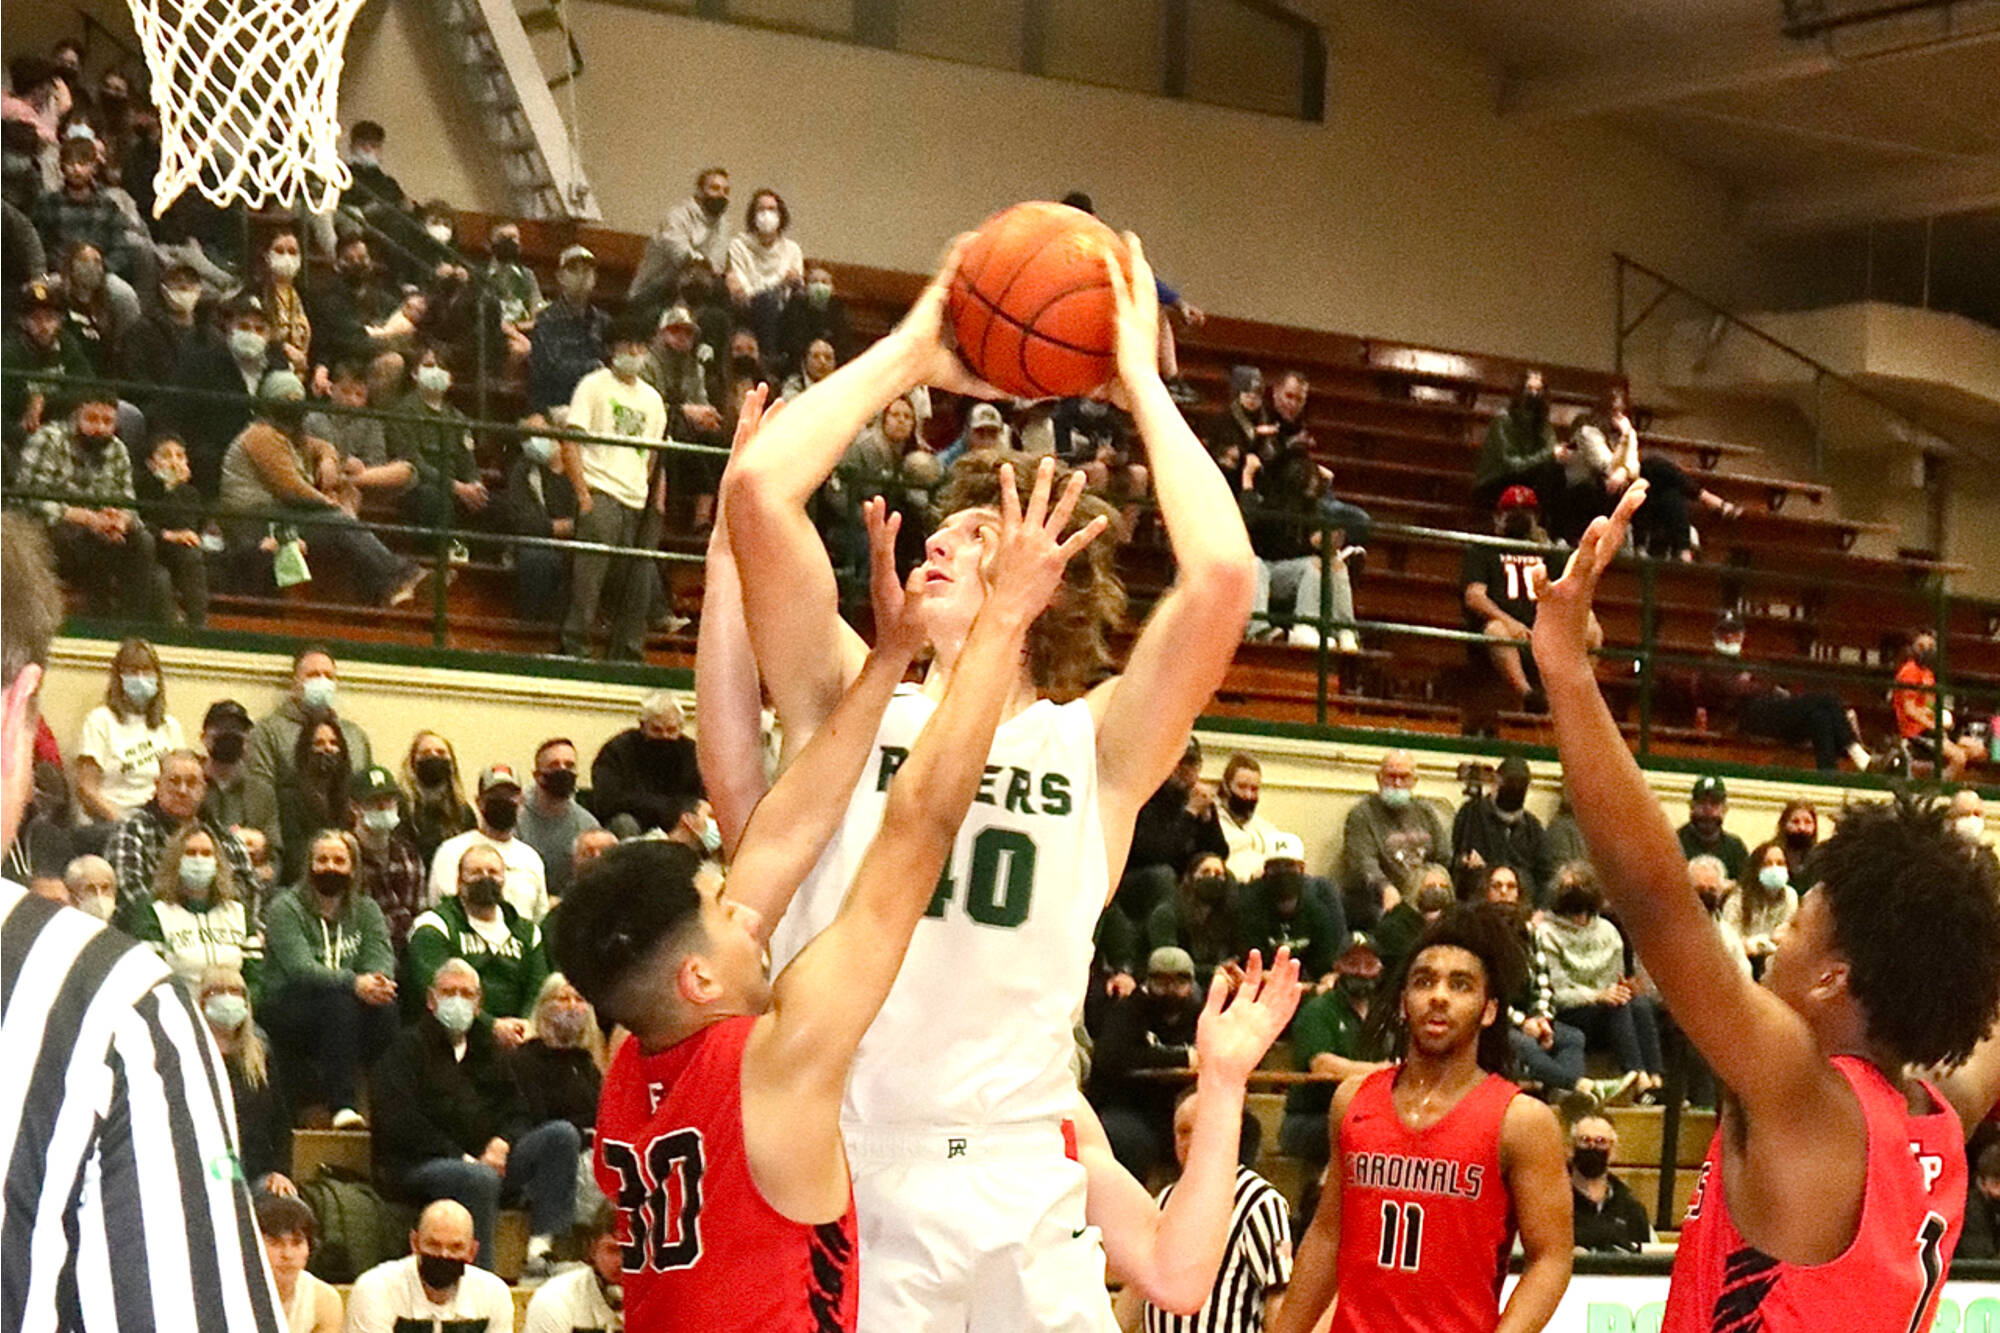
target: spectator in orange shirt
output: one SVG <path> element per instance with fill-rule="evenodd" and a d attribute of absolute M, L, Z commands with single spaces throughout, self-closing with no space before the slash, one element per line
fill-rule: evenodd
<path fill-rule="evenodd" d="M 1924 628 L 1912 637 L 1906 658 L 1894 675 L 1898 687 L 1891 691 L 1892 705 L 1901 741 L 1913 756 L 1938 761 L 1944 781 L 1957 781 L 1968 765 L 1968 750 L 1945 735 L 1939 736 L 1934 665 L 1938 643 L 1934 632 Z M 1950 729 L 1952 719 L 1947 709 L 1943 719 L 1945 732 Z"/>

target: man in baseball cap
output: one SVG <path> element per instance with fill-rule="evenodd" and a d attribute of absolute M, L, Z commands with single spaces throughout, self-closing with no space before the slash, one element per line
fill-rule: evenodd
<path fill-rule="evenodd" d="M 967 419 L 966 441 L 968 451 L 1001 449 L 1006 447 L 1008 432 L 1004 418 L 999 408 L 990 402 L 980 402 L 972 408 Z"/>
<path fill-rule="evenodd" d="M 1098 1112 L 1115 1157 L 1140 1180 L 1171 1154 L 1173 1103 L 1184 1083 L 1140 1075 L 1141 1071 L 1189 1068 L 1203 999 L 1196 986 L 1195 963 L 1186 949 L 1163 945 L 1148 956 L 1143 984 L 1129 995 L 1109 999 L 1099 1021 L 1089 1083 L 1089 1099 Z"/>
<path fill-rule="evenodd" d="M 478 826 L 443 842 L 433 856 L 429 874 L 429 891 L 433 900 L 456 892 L 461 861 L 467 849 L 476 845 L 488 845 L 498 852 L 505 867 L 503 897 L 526 921 L 539 922 L 549 911 L 545 868 L 539 853 L 516 833 L 522 798 L 522 783 L 513 765 L 498 762 L 481 770 L 477 785 Z"/>
<path fill-rule="evenodd" d="M 1721 860 L 1731 879 L 1739 879 L 1748 856 L 1747 847 L 1740 837 L 1726 831 L 1723 825 L 1728 809 L 1727 791 L 1723 779 L 1714 775 L 1704 775 L 1697 778 L 1690 791 L 1690 818 L 1677 832 L 1684 855 L 1691 859 L 1700 855 L 1712 855 Z"/>
<path fill-rule="evenodd" d="M 1542 551 L 1469 544 L 1462 555 L 1461 580 L 1465 628 L 1493 639 L 1483 650 L 1518 708 L 1534 713 L 1547 710 L 1527 647 L 1536 613 L 1536 593 L 1531 581 L 1538 571 L 1552 579 L 1558 572 Z M 1546 542 L 1537 524 L 1539 506 L 1535 490 L 1516 483 L 1500 489 L 1495 501 L 1494 524 L 1496 534 L 1515 542 Z M 1490 717 L 1468 718 L 1468 734 L 1490 733 L 1494 726 Z M 1602 632 L 1593 615 L 1590 627 L 1592 647 L 1602 643 Z"/>

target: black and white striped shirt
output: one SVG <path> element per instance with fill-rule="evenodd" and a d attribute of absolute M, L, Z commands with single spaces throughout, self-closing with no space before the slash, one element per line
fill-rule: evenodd
<path fill-rule="evenodd" d="M 1239 1164 L 1228 1242 L 1215 1287 L 1201 1309 L 1192 1316 L 1178 1316 L 1147 1306 L 1144 1313 L 1145 1333 L 1259 1333 L 1264 1327 L 1264 1310 L 1267 1297 L 1290 1284 L 1293 1257 L 1289 1208 L 1283 1196 L 1257 1173 Z M 1157 1199 L 1163 1209 L 1174 1187 L 1169 1184 Z"/>
<path fill-rule="evenodd" d="M 197 1333 L 283 1333 L 284 1322 L 234 1148 L 237 1135 L 225 1073 L 204 1023 L 157 954 L 86 915 L 37 897 L 10 881 L 0 883 L 0 1158 L 6 1173 L 0 1199 L 0 1328 L 28 1333 L 141 1329 Z"/>

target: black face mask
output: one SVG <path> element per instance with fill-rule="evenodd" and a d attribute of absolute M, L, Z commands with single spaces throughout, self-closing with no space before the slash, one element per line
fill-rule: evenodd
<path fill-rule="evenodd" d="M 732 357 L 731 362 L 732 368 L 740 375 L 754 375 L 760 372 L 760 363 L 758 357 L 746 355 L 737 355 Z"/>
<path fill-rule="evenodd" d="M 1363 1001 L 1372 998 L 1379 988 L 1381 977 L 1370 977 L 1353 974 L 1342 974 L 1337 977 L 1335 984 L 1337 989 L 1352 1001 Z"/>
<path fill-rule="evenodd" d="M 1516 510 L 1504 515 L 1501 521 L 1501 532 L 1506 537 L 1519 540 L 1528 538 L 1533 533 L 1534 515 L 1524 510 Z"/>
<path fill-rule="evenodd" d="M 112 442 L 115 436 L 78 432 L 75 437 L 77 445 L 85 452 L 92 455 L 102 454 Z"/>
<path fill-rule="evenodd" d="M 287 433 L 294 434 L 301 430 L 306 412 L 306 405 L 303 400 L 274 399 L 265 402 L 262 413 L 272 425 Z"/>
<path fill-rule="evenodd" d="M 234 731 L 226 731 L 215 734 L 209 746 L 210 757 L 219 764 L 233 764 L 240 761 L 244 753 L 246 742 L 245 733 Z"/>
<path fill-rule="evenodd" d="M 502 263 L 512 263 L 518 260 L 520 252 L 519 242 L 515 239 L 504 237 L 493 241 L 491 251 L 494 258 Z"/>
<path fill-rule="evenodd" d="M 312 888 L 319 896 L 330 898 L 345 895 L 353 881 L 349 872 L 326 870 L 310 872 L 309 881 Z"/>
<path fill-rule="evenodd" d="M 1718 838 L 1722 830 L 1722 820 L 1720 816 L 1706 815 L 1691 815 L 1689 823 L 1701 840 L 1705 842 L 1712 842 Z"/>
<path fill-rule="evenodd" d="M 1722 900 L 1722 892 L 1698 891 L 1698 896 L 1706 912 L 1712 915 L 1719 911 Z"/>
<path fill-rule="evenodd" d="M 504 794 L 493 794 L 482 799 L 480 807 L 481 816 L 488 827 L 501 832 L 511 831 L 515 827 L 518 817 L 518 805 L 513 796 Z"/>
<path fill-rule="evenodd" d="M 1148 1028 L 1171 1044 L 1186 1044 L 1192 1041 L 1201 1005 L 1199 998 L 1192 995 L 1186 997 L 1156 993 L 1149 989 L 1144 992 L 1149 1014 Z"/>
<path fill-rule="evenodd" d="M 1239 823 L 1247 822 L 1254 814 L 1258 804 L 1258 797 L 1241 797 L 1232 793 L 1224 792 L 1224 800 L 1226 807 L 1233 818 Z"/>
<path fill-rule="evenodd" d="M 1559 916 L 1594 916 L 1599 909 L 1595 896 L 1588 891 L 1572 889 L 1559 889 L 1553 899 L 1552 909 Z"/>
<path fill-rule="evenodd" d="M 1227 892 L 1227 877 L 1223 875 L 1202 875 L 1194 877 L 1191 881 L 1191 891 L 1196 901 L 1212 906 L 1222 902 Z"/>
<path fill-rule="evenodd" d="M 1289 916 L 1295 911 L 1303 889 L 1304 877 L 1301 871 L 1287 869 L 1266 871 L 1262 877 L 1268 897 L 1281 914 Z M 1288 912 L 1284 906 L 1288 902 L 1292 905 Z"/>
<path fill-rule="evenodd" d="M 729 201 L 727 197 L 707 195 L 698 196 L 702 211 L 709 217 L 714 218 L 722 216 L 727 210 L 729 206 Z"/>
<path fill-rule="evenodd" d="M 1572 1164 L 1577 1174 L 1587 1179 L 1600 1179 L 1608 1173 L 1609 1161 L 1609 1149 L 1601 1147 L 1579 1147 L 1573 1150 Z"/>
<path fill-rule="evenodd" d="M 418 1254 L 417 1259 L 418 1274 L 424 1285 L 434 1290 L 444 1290 L 454 1287 L 460 1280 L 466 1267 L 466 1260 L 423 1254 Z"/>
<path fill-rule="evenodd" d="M 451 774 L 451 762 L 448 758 L 440 756 L 428 756 L 417 760 L 413 765 L 413 772 L 419 784 L 428 787 L 437 787 L 447 782 Z"/>
<path fill-rule="evenodd" d="M 1511 813 L 1522 810 L 1527 792 L 1526 786 L 1517 787 L 1510 785 L 1503 785 L 1496 790 L 1494 797 L 1495 806 L 1502 812 Z"/>
<path fill-rule="evenodd" d="M 1784 844 L 1789 851 L 1796 852 L 1804 852 L 1810 850 L 1815 844 L 1817 835 L 1813 832 L 1795 831 L 1789 831 L 1784 834 Z"/>
<path fill-rule="evenodd" d="M 482 876 L 466 882 L 460 891 L 468 904 L 481 908 L 489 908 L 497 905 L 500 901 L 502 889 L 502 880 L 488 876 Z"/>
<path fill-rule="evenodd" d="M 541 790 L 553 799 L 562 800 L 569 798 L 575 791 L 577 786 L 577 773 L 572 769 L 556 769 L 537 774 L 537 784 Z"/>

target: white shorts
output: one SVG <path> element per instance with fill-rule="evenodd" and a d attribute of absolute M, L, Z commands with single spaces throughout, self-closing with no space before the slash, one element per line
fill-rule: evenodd
<path fill-rule="evenodd" d="M 859 1223 L 860 1265 L 858 1333 L 1108 1333 L 1116 1329 L 1106 1285 L 1106 1263 L 1099 1234 L 1085 1218 L 1086 1172 L 1067 1152 L 1060 1123 L 1000 1127 L 878 1130 L 843 1125 Z"/>

